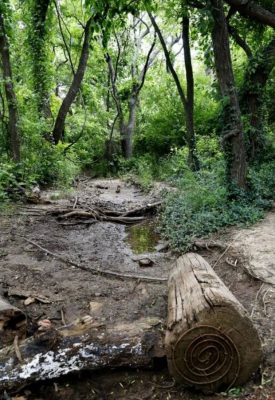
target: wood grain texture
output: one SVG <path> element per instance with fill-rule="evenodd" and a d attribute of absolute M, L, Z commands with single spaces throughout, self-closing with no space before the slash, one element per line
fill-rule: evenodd
<path fill-rule="evenodd" d="M 189 253 L 178 259 L 169 279 L 168 286 L 168 318 L 165 342 L 170 373 L 179 381 L 207 392 L 214 392 L 243 384 L 258 367 L 262 357 L 261 344 L 257 332 L 243 307 L 224 284 L 207 262 L 200 255 Z"/>

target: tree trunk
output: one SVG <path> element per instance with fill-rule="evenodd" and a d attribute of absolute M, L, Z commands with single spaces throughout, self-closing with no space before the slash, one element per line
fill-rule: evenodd
<path fill-rule="evenodd" d="M 34 0 L 33 5 L 30 10 L 31 18 L 31 25 L 29 29 L 29 40 L 32 53 L 32 68 L 33 72 L 34 88 L 37 98 L 38 111 L 41 117 L 48 119 L 52 116 L 50 105 L 50 100 L 48 84 L 47 53 L 46 47 L 47 45 L 47 35 L 46 20 L 49 7 L 51 0 Z"/>
<path fill-rule="evenodd" d="M 194 82 L 192 62 L 190 46 L 189 27 L 189 17 L 182 17 L 182 35 L 184 51 L 184 58 L 186 75 L 187 91 L 186 102 L 185 106 L 186 120 L 187 135 L 187 139 L 189 150 L 189 158 L 188 162 L 194 172 L 199 170 L 199 161 L 196 152 L 196 140 L 194 128 Z"/>
<path fill-rule="evenodd" d="M 4 83 L 6 99 L 7 100 L 9 117 L 7 128 L 8 130 L 8 136 L 9 148 L 12 158 L 16 162 L 20 162 L 20 138 L 18 126 L 18 115 L 16 95 L 14 89 L 12 77 L 12 72 L 10 58 L 9 48 L 9 44 L 5 28 L 4 15 L 0 7 L 0 52 L 2 64 Z"/>
<path fill-rule="evenodd" d="M 188 253 L 178 259 L 175 266 L 170 275 L 168 283 L 168 319 L 165 343 L 170 373 L 180 382 L 205 392 L 215 392 L 219 390 L 227 390 L 233 386 L 239 386 L 248 380 L 253 372 L 258 368 L 262 356 L 261 345 L 257 332 L 243 307 L 219 278 L 207 262 L 199 255 L 192 253 Z"/>
<path fill-rule="evenodd" d="M 0 390 L 11 389 L 32 382 L 56 378 L 66 375 L 71 372 L 86 370 L 96 370 L 104 368 L 125 367 L 151 367 L 155 357 L 164 357 L 163 341 L 160 326 L 161 321 L 155 318 L 146 318 L 130 323 L 121 323 L 111 327 L 106 327 L 99 323 L 89 323 L 82 319 L 76 323 L 58 330 L 51 328 L 45 332 L 22 342 L 19 347 L 22 360 L 20 364 L 13 349 L 6 349 L 0 350 Z"/>
<path fill-rule="evenodd" d="M 26 316 L 22 311 L 8 303 L 5 299 L 0 296 L 0 349 L 5 345 L 10 345 L 13 341 L 16 335 L 20 338 L 24 338 L 26 334 Z"/>
<path fill-rule="evenodd" d="M 252 58 L 249 63 L 247 68 L 247 72 L 245 76 L 243 87 L 240 93 L 240 104 L 243 114 L 247 115 L 249 119 L 248 140 L 248 145 L 247 152 L 249 161 L 252 162 L 260 159 L 264 156 L 265 141 L 263 129 L 264 129 L 263 113 L 264 91 L 269 77 L 275 65 L 275 36 L 273 38 L 263 51 L 260 57 L 256 54 L 256 59 Z"/>
<path fill-rule="evenodd" d="M 211 12 L 214 20 L 214 24 L 212 32 L 212 37 L 216 71 L 221 93 L 225 105 L 223 110 L 224 114 L 224 118 L 222 130 L 223 135 L 222 139 L 227 165 L 227 177 L 230 193 L 234 192 L 234 188 L 241 189 L 245 189 L 247 182 L 246 177 L 247 173 L 246 156 L 244 139 L 241 115 L 234 78 L 229 44 L 229 40 L 227 24 L 224 12 L 222 0 L 211 0 Z"/>
<path fill-rule="evenodd" d="M 87 23 L 85 27 L 84 36 L 84 40 L 80 57 L 78 67 L 68 92 L 66 96 L 63 101 L 58 113 L 53 131 L 53 136 L 55 144 L 58 144 L 62 137 L 64 133 L 65 123 L 66 118 L 71 106 L 75 99 L 80 88 L 85 72 L 88 60 L 89 55 L 89 51 L 91 32 L 91 28 L 92 18 L 90 18 Z"/>
<path fill-rule="evenodd" d="M 157 34 L 163 49 L 167 65 L 171 73 L 177 88 L 183 108 L 183 113 L 185 118 L 186 132 L 186 140 L 189 152 L 188 159 L 189 166 L 193 171 L 197 171 L 199 168 L 199 163 L 196 150 L 196 141 L 195 137 L 193 116 L 194 110 L 194 86 L 192 64 L 189 39 L 189 22 L 188 18 L 183 18 L 183 24 L 182 22 L 183 32 L 182 31 L 185 57 L 185 64 L 187 80 L 188 92 L 186 97 L 178 75 L 173 65 L 165 40 L 159 27 L 153 15 L 148 11 L 147 11 L 153 26 Z"/>
<path fill-rule="evenodd" d="M 121 140 L 123 157 L 126 159 L 130 159 L 132 157 L 133 151 L 133 137 L 135 129 L 136 123 L 136 110 L 138 98 L 137 99 L 136 95 L 132 94 L 129 100 L 128 105 L 129 115 L 128 119 L 127 124 L 124 125 L 121 134 Z"/>

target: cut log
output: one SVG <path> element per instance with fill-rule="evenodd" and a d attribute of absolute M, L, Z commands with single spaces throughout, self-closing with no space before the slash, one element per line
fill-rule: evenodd
<path fill-rule="evenodd" d="M 26 336 L 26 317 L 24 313 L 19 309 L 13 306 L 7 301 L 2 297 L 0 295 L 0 348 L 13 342 L 16 335 L 21 338 Z"/>
<path fill-rule="evenodd" d="M 162 336 L 161 321 L 154 318 L 148 318 L 135 321 L 131 323 L 123 323 L 110 327 L 106 327 L 99 323 L 94 323 L 90 316 L 58 330 L 51 328 L 38 336 L 24 341 L 18 346 L 21 357 L 20 363 L 14 348 L 0 350 L 0 390 L 10 390 L 32 382 L 60 377 L 72 372 L 83 370 L 96 370 L 109 367 L 149 367 L 153 365 L 153 359 L 165 356 Z"/>
<path fill-rule="evenodd" d="M 165 342 L 169 370 L 171 374 L 177 381 L 208 393 L 215 392 L 228 389 L 233 386 L 238 386 L 246 382 L 257 369 L 262 358 L 261 344 L 257 332 L 243 307 L 224 284 L 207 262 L 199 255 L 192 253 L 188 253 L 177 260 L 175 268 L 171 272 L 168 283 L 168 321 Z"/>

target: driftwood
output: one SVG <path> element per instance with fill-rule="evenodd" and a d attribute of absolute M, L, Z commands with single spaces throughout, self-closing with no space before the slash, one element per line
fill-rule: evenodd
<path fill-rule="evenodd" d="M 7 300 L 0 296 L 0 348 L 4 346 L 13 342 L 15 336 L 21 337 L 25 337 L 26 333 L 26 317 L 24 313 L 19 309 L 10 304 Z"/>
<path fill-rule="evenodd" d="M 200 255 L 189 253 L 177 259 L 175 269 L 171 272 L 168 284 L 169 291 L 168 298 L 168 324 L 165 341 L 169 370 L 176 380 L 185 384 L 207 392 L 215 392 L 219 390 L 241 385 L 249 379 L 251 375 L 258 367 L 262 356 L 261 345 L 257 332 L 243 307 L 219 278 L 207 262 Z"/>
<path fill-rule="evenodd" d="M 0 391 L 13 389 L 32 382 L 56 378 L 72 372 L 83 370 L 95 370 L 108 367 L 151 367 L 155 358 L 164 356 L 163 342 L 161 331 L 161 322 L 153 318 L 148 318 L 135 321 L 131 323 L 123 323 L 108 327 L 96 324 L 89 317 L 71 325 L 63 327 L 59 330 L 51 328 L 37 336 L 24 341 L 19 345 L 18 349 L 21 359 L 21 363 L 18 359 L 14 346 L 8 349 L 0 350 Z"/>

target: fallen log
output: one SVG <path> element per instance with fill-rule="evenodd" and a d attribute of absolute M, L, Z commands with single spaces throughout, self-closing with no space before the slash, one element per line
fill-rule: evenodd
<path fill-rule="evenodd" d="M 131 323 L 123 323 L 108 327 L 94 323 L 90 317 L 79 320 L 75 323 L 57 330 L 51 328 L 39 335 L 24 341 L 18 346 L 21 358 L 20 363 L 14 348 L 0 350 L 0 390 L 10 390 L 32 382 L 56 378 L 81 370 L 95 370 L 108 367 L 147 367 L 152 366 L 154 358 L 163 357 L 164 353 L 161 329 L 161 321 L 154 318 L 148 318 L 135 321 Z"/>
<path fill-rule="evenodd" d="M 258 367 L 262 357 L 261 344 L 257 332 L 243 307 L 219 278 L 207 262 L 200 255 L 189 253 L 177 259 L 176 265 L 170 275 L 168 283 L 168 321 L 165 342 L 169 370 L 171 374 L 177 381 L 208 393 L 229 389 L 233 385 L 238 386 L 246 382 Z"/>
<path fill-rule="evenodd" d="M 124 214 L 123 212 L 123 216 L 135 216 L 144 215 L 150 213 L 154 213 L 162 204 L 161 200 L 157 202 L 153 203 L 146 204 L 148 205 L 143 206 L 127 211 Z"/>
<path fill-rule="evenodd" d="M 25 337 L 26 333 L 26 317 L 24 313 L 19 309 L 10 304 L 7 300 L 0 296 L 0 348 L 13 342 L 15 336 L 21 337 Z"/>

